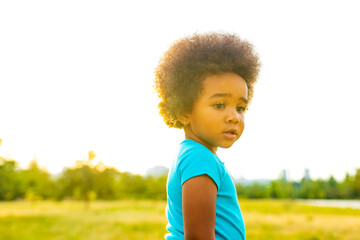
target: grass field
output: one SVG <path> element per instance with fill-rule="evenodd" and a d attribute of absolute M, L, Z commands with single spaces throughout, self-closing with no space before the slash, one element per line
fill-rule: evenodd
<path fill-rule="evenodd" d="M 81 240 L 116 240 L 149 240 L 164 239 L 166 220 L 164 210 L 166 203 L 161 201 L 128 200 L 130 201 L 100 201 L 92 202 L 87 210 L 83 203 L 70 201 L 58 202 L 45 201 L 33 202 L 0 202 L 0 240 L 6 240 L 22 239 L 27 240 Z M 348 209 L 307 206 L 295 201 L 265 200 L 240 200 L 240 204 L 245 220 L 247 235 L 247 240 L 261 240 L 265 239 L 278 240 L 286 239 L 315 240 L 329 239 L 354 240 L 360 240 L 360 209 Z"/>

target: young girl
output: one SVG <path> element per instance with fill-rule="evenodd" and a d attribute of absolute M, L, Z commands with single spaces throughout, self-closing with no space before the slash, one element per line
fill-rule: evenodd
<path fill-rule="evenodd" d="M 166 213 L 168 221 L 166 240 L 199 239 L 214 240 L 227 239 L 232 240 L 245 239 L 245 230 L 244 223 L 237 198 L 236 189 L 227 169 L 216 153 L 218 147 L 229 148 L 238 140 L 244 130 L 244 114 L 253 95 L 253 87 L 257 78 L 260 64 L 257 56 L 248 42 L 239 39 L 236 35 L 228 34 L 208 33 L 210 34 L 198 34 L 176 41 L 164 55 L 155 71 L 155 88 L 161 100 L 159 104 L 160 112 L 167 126 L 183 129 L 185 136 L 185 140 L 181 142 L 177 156 L 169 172 L 167 184 L 167 204 Z"/>

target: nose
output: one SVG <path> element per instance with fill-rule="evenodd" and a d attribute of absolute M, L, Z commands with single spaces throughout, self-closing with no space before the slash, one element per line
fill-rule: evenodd
<path fill-rule="evenodd" d="M 235 124 L 239 123 L 240 119 L 241 118 L 240 113 L 238 113 L 236 109 L 233 109 L 229 110 L 226 116 L 226 123 L 231 123 Z"/>

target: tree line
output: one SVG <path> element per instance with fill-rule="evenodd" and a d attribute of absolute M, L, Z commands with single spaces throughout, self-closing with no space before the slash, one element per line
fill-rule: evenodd
<path fill-rule="evenodd" d="M 288 181 L 280 178 L 280 179 L 272 181 L 268 184 L 262 184 L 256 183 L 246 186 L 239 185 L 241 184 L 236 185 L 238 196 L 242 198 L 276 198 L 311 199 L 360 199 L 360 169 L 357 169 L 353 177 L 348 172 L 343 181 L 338 181 L 332 176 L 327 180 L 320 179 L 314 180 L 308 178 L 304 178 L 300 181 Z"/>
<path fill-rule="evenodd" d="M 60 175 L 56 176 L 51 175 L 46 169 L 41 169 L 38 165 L 36 161 L 32 161 L 27 169 L 19 169 L 17 161 L 6 159 L 0 156 L 0 200 L 15 200 L 19 199 L 36 200 L 45 199 L 60 200 L 69 199 L 90 201 L 97 199 L 109 200 L 120 199 L 166 199 L 166 184 L 167 176 L 163 175 L 158 177 L 148 176 L 143 176 L 126 172 L 121 172 L 114 168 L 108 167 L 101 163 L 93 165 L 91 159 L 84 161 L 76 161 L 75 165 L 64 169 Z"/>
<path fill-rule="evenodd" d="M 36 161 L 32 161 L 27 169 L 19 169 L 17 161 L 10 159 L 6 159 L 0 156 L 0 200 L 8 200 L 25 199 L 29 200 L 48 199 L 59 200 L 70 199 L 90 201 L 97 199 L 109 200 L 118 199 L 166 199 L 166 185 L 167 175 L 163 175 L 158 177 L 150 176 L 143 176 L 126 172 L 121 172 L 114 168 L 108 167 L 101 163 L 95 165 L 91 163 L 95 155 L 90 151 L 88 160 L 82 161 L 76 161 L 75 165 L 71 167 L 65 168 L 61 174 L 57 176 L 53 176 L 44 169 L 40 168 Z M 250 185 L 235 184 L 239 198 L 292 198 L 315 199 L 360 199 L 360 169 L 357 169 L 355 175 L 346 174 L 345 179 L 339 183 L 333 176 L 326 180 L 320 180 L 303 179 L 300 181 L 287 181 L 282 179 L 274 180 L 267 184 L 254 183 Z"/>

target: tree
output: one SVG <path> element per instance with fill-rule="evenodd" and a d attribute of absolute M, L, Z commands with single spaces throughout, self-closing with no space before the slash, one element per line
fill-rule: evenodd
<path fill-rule="evenodd" d="M 149 176 L 145 178 L 146 188 L 145 197 L 148 198 L 164 200 L 166 199 L 166 188 L 167 178 L 167 174 L 163 174 L 163 175 L 157 177 Z"/>
<path fill-rule="evenodd" d="M 127 173 L 123 173 L 120 175 L 119 184 L 119 190 L 117 190 L 121 193 L 120 197 L 123 198 L 144 198 L 147 186 L 146 182 L 142 176 L 141 175 L 133 174 L 126 172 Z"/>
<path fill-rule="evenodd" d="M 95 170 L 88 165 L 78 165 L 73 168 L 66 168 L 59 180 L 62 186 L 62 197 L 69 196 L 73 197 L 74 199 L 81 200 L 88 202 L 89 200 L 93 200 L 94 196 L 93 196 L 95 181 Z"/>
<path fill-rule="evenodd" d="M 353 183 L 353 187 L 354 197 L 360 199 L 360 169 L 357 169 L 356 172 Z"/>
<path fill-rule="evenodd" d="M 354 194 L 352 190 L 352 179 L 348 172 L 346 175 L 344 181 L 339 184 L 339 193 L 341 198 L 346 199 L 350 199 L 354 197 Z"/>
<path fill-rule="evenodd" d="M 88 150 L 88 161 L 91 162 L 96 156 L 97 155 L 93 152 L 95 151 L 90 150 L 89 152 Z"/>
<path fill-rule="evenodd" d="M 0 200 L 13 200 L 18 197 L 19 197 L 19 189 L 18 187 L 20 183 L 19 182 L 17 178 L 18 169 L 17 162 L 14 160 L 10 159 L 6 159 L 2 157 L 0 157 Z"/>
<path fill-rule="evenodd" d="M 85 161 L 76 161 L 75 166 L 71 168 L 66 168 L 63 173 L 59 180 L 61 186 L 61 190 L 58 199 L 61 199 L 67 196 L 70 196 L 75 199 L 80 200 L 84 200 L 85 208 L 89 208 L 89 202 L 96 199 L 97 195 L 95 190 L 95 186 L 97 174 L 96 168 L 92 165 L 91 161 L 95 158 L 96 154 L 92 151 L 88 151 L 88 159 Z"/>
<path fill-rule="evenodd" d="M 95 168 L 97 173 L 96 174 L 96 179 L 94 188 L 98 198 L 105 199 L 116 199 L 119 195 L 117 191 L 118 184 L 117 182 L 118 176 L 121 174 L 114 168 L 109 168 L 105 166 L 103 166 L 99 167 L 99 163 Z"/>
<path fill-rule="evenodd" d="M 46 199 L 52 198 L 55 194 L 56 188 L 55 182 L 51 178 L 50 174 L 44 169 L 41 169 L 38 164 L 36 159 L 33 159 L 30 163 L 28 168 L 19 172 L 18 176 L 19 180 L 22 184 L 21 185 L 21 197 L 24 197 L 29 200 Z"/>
<path fill-rule="evenodd" d="M 326 198 L 329 199 L 335 199 L 339 198 L 339 193 L 338 184 L 334 177 L 332 176 L 331 175 L 326 185 L 325 190 Z"/>

